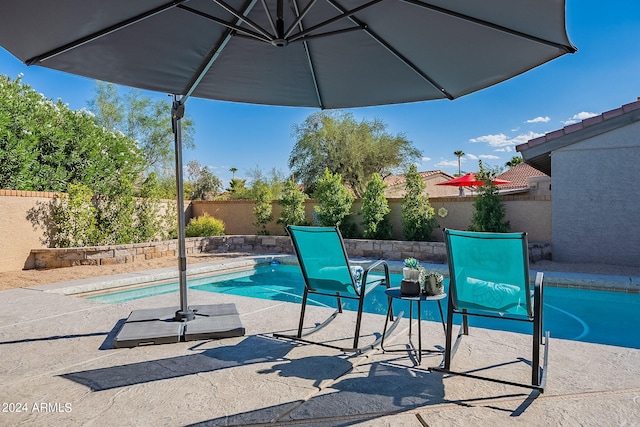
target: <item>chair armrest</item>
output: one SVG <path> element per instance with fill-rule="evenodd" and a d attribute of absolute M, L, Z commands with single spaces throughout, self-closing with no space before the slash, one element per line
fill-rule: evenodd
<path fill-rule="evenodd" d="M 543 294 L 543 280 L 544 272 L 537 272 L 535 281 L 534 286 L 534 306 L 533 308 L 534 316 L 537 317 L 542 314 Z"/>
<path fill-rule="evenodd" d="M 378 267 L 381 266 L 384 268 L 385 284 L 386 288 L 390 288 L 390 279 L 389 268 L 388 263 L 384 260 L 378 260 L 369 265 L 365 268 L 364 273 L 362 279 L 362 283 L 365 284 L 367 283 L 367 279 L 369 272 Z"/>

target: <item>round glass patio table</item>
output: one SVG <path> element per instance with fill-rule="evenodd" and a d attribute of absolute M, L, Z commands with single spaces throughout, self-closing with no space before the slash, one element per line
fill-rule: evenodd
<path fill-rule="evenodd" d="M 422 344 L 421 321 L 421 303 L 424 301 L 436 301 L 438 305 L 441 321 L 445 335 L 446 337 L 446 326 L 444 320 L 441 302 L 448 295 L 445 293 L 432 296 L 420 293 L 419 295 L 405 295 L 401 293 L 401 287 L 393 287 L 385 290 L 385 294 L 389 297 L 389 302 L 381 344 L 381 348 L 383 352 L 402 351 L 407 350 L 385 350 L 384 345 L 384 339 L 386 332 L 393 301 L 395 299 L 409 302 L 409 344 L 415 353 L 418 364 L 421 364 L 422 352 L 432 352 L 443 353 L 439 350 L 422 350 Z M 412 325 L 413 321 L 412 314 L 414 303 L 417 303 L 418 339 L 418 350 L 415 349 L 411 340 L 412 334 Z"/>

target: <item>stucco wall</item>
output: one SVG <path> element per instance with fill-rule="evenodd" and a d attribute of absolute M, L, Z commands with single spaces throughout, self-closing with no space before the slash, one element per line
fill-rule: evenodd
<path fill-rule="evenodd" d="M 0 190 L 0 258 L 0 272 L 36 268 L 31 249 L 46 248 L 41 240 L 43 236 L 42 229 L 35 228 L 27 218 L 28 212 L 39 203 L 48 203 L 54 194 L 22 191 Z M 530 242 L 551 242 L 550 224 L 551 212 L 551 204 L 550 197 L 523 196 L 507 196 L 503 198 L 506 207 L 507 217 L 511 222 L 513 231 L 528 231 Z M 205 212 L 224 221 L 227 235 L 252 235 L 256 233 L 255 221 L 252 201 L 234 201 L 212 202 L 196 201 L 185 206 L 185 216 L 188 218 L 201 216 Z M 473 210 L 473 197 L 431 198 L 431 204 L 437 210 L 444 206 L 448 211 L 446 218 L 436 217 L 440 227 L 467 229 Z M 403 240 L 400 207 L 401 199 L 390 199 L 392 227 L 394 231 L 393 240 Z M 269 224 L 268 229 L 272 235 L 284 235 L 284 228 L 274 221 Z M 312 221 L 314 200 L 309 200 L 305 205 L 308 222 Z M 436 241 L 442 241 L 441 229 L 436 229 L 432 237 Z M 274 202 L 273 215 L 277 219 L 280 214 L 280 206 Z M 361 202 L 356 201 L 353 207 L 354 211 L 360 210 Z M 358 224 L 360 219 L 356 217 Z"/>
<path fill-rule="evenodd" d="M 47 248 L 43 241 L 44 237 L 42 228 L 34 226 L 28 218 L 29 211 L 37 207 L 41 204 L 48 204 L 56 194 L 51 192 L 37 192 L 13 190 L 0 190 L 0 272 L 36 268 L 35 259 L 31 249 Z M 190 219 L 191 211 L 188 202 L 185 208 L 185 216 Z"/>
<path fill-rule="evenodd" d="M 526 231 L 530 242 L 551 242 L 551 200 L 550 196 L 523 195 L 502 196 L 506 211 L 506 218 L 511 224 L 511 231 Z M 212 216 L 221 220 L 225 223 L 226 234 L 235 235 L 252 234 L 256 232 L 255 221 L 253 214 L 253 201 L 192 201 L 193 217 L 203 216 L 205 212 Z M 439 226 L 433 233 L 432 240 L 439 241 L 444 240 L 440 228 L 467 229 L 470 224 L 473 211 L 474 197 L 450 197 L 430 198 L 430 202 L 436 211 L 442 207 L 446 208 L 448 212 L 445 218 L 435 215 Z M 390 218 L 393 230 L 393 240 L 403 240 L 401 212 L 401 199 L 388 199 L 391 210 Z M 284 228 L 275 222 L 281 212 L 279 204 L 273 202 L 273 210 L 274 220 L 267 228 L 272 235 L 285 235 Z M 308 222 L 312 224 L 314 200 L 307 200 L 305 204 L 306 217 Z M 358 212 L 361 207 L 361 200 L 356 200 L 352 208 L 352 212 Z M 354 220 L 361 231 L 361 219 L 360 215 L 355 215 Z"/>
<path fill-rule="evenodd" d="M 0 272 L 6 271 L 35 268 L 34 259 L 30 254 L 32 248 L 42 248 L 46 247 L 41 240 L 42 236 L 41 230 L 36 230 L 27 218 L 28 212 L 39 203 L 48 203 L 55 193 L 18 191 L 14 190 L 0 190 L 0 234 L 1 238 L 0 249 Z"/>
<path fill-rule="evenodd" d="M 569 262 L 593 262 L 624 265 L 640 266 L 640 222 L 638 218 L 638 202 L 640 198 L 640 182 L 637 171 L 640 164 L 640 122 L 631 124 L 552 152 L 552 235 L 554 260 Z"/>

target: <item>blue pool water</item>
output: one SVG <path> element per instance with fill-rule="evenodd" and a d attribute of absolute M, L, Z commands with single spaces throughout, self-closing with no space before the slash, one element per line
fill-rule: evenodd
<path fill-rule="evenodd" d="M 551 331 L 551 337 L 627 347 L 640 349 L 640 335 L 636 332 L 640 321 L 640 294 L 567 288 L 545 287 L 544 329 Z M 189 289 L 264 299 L 300 303 L 303 290 L 303 278 L 298 266 L 274 265 L 259 266 L 255 269 L 189 280 Z M 86 298 L 108 303 L 120 303 L 146 297 L 179 291 L 176 282 L 92 296 Z M 470 326 L 530 333 L 531 325 L 523 322 L 509 322 L 471 317 Z M 386 314 L 387 301 L 383 287 L 367 297 L 365 312 Z M 422 304 L 422 319 L 440 321 L 437 303 Z M 335 298 L 314 296 L 313 304 L 335 307 Z M 398 312 L 404 310 L 407 316 L 408 305 L 401 301 L 394 301 L 394 310 Z M 356 310 L 355 301 L 343 300 L 345 310 Z M 400 283 L 401 275 L 392 275 L 392 283 Z M 446 303 L 442 305 L 446 315 Z"/>

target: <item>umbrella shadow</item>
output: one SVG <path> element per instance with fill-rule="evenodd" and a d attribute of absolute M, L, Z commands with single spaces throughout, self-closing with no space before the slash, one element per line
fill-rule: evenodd
<path fill-rule="evenodd" d="M 276 372 L 279 376 L 287 378 L 294 377 L 314 380 L 314 384 L 319 390 L 311 397 L 199 422 L 192 426 L 214 426 L 245 425 L 253 423 L 283 423 L 287 425 L 303 425 L 348 426 L 383 416 L 391 415 L 445 402 L 442 376 L 424 371 L 413 370 L 383 362 L 374 362 L 360 367 L 354 370 L 351 362 L 336 356 L 313 356 L 305 358 L 285 361 L 259 373 L 270 374 Z M 327 378 L 324 372 L 339 372 L 334 378 Z"/>
<path fill-rule="evenodd" d="M 198 353 L 109 367 L 67 373 L 59 376 L 89 387 L 93 391 L 100 391 L 175 378 L 236 367 L 238 366 L 282 360 L 287 353 L 294 347 L 289 343 L 259 335 L 247 337 L 237 344 L 209 349 Z"/>
<path fill-rule="evenodd" d="M 7 345 L 29 343 L 44 341 L 51 341 L 71 339 L 87 338 L 101 336 L 105 336 L 105 339 L 99 348 L 99 350 L 108 350 L 113 349 L 113 343 L 117 334 L 117 333 L 125 322 L 125 319 L 120 319 L 111 331 L 105 332 L 94 332 L 59 335 L 55 335 L 44 337 L 29 338 L 29 337 L 14 340 L 0 341 L 0 346 Z"/>

